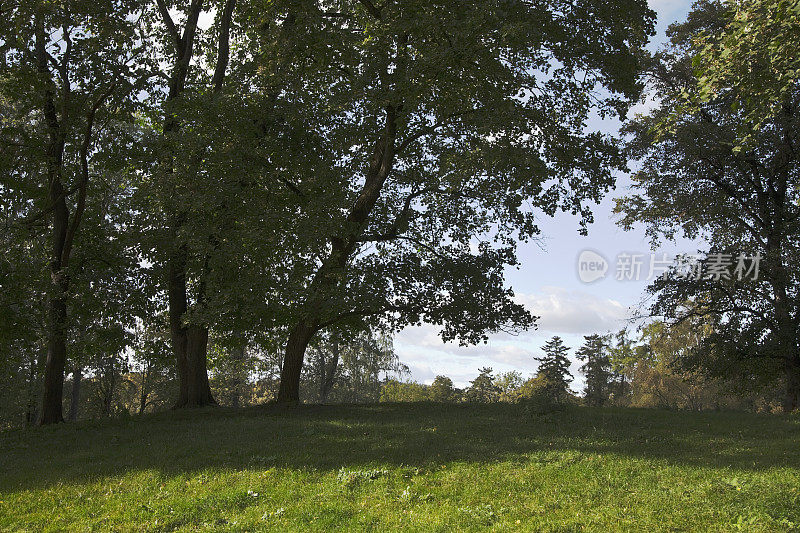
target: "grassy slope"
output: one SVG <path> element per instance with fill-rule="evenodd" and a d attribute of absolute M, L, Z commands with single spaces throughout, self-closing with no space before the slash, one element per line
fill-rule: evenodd
<path fill-rule="evenodd" d="M 351 407 L 256 408 L 240 411 L 217 409 L 155 415 L 130 421 L 91 422 L 0 433 L 0 530 L 195 530 L 246 531 L 406 529 L 424 531 L 479 530 L 594 531 L 623 530 L 676 531 L 800 531 L 800 418 L 723 413 L 700 414 L 659 411 L 575 408 L 535 417 L 511 405 L 385 405 Z"/>

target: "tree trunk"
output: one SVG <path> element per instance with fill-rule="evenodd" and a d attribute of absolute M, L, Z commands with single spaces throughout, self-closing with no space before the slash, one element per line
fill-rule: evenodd
<path fill-rule="evenodd" d="M 244 368 L 245 354 L 246 348 L 244 344 L 233 349 L 231 355 L 233 362 L 234 370 L 233 368 L 234 376 L 232 386 L 232 394 L 231 403 L 232 407 L 236 408 L 240 407 L 240 402 L 243 384 L 246 382 Z"/>
<path fill-rule="evenodd" d="M 50 271 L 52 284 L 49 296 L 48 346 L 44 376 L 44 389 L 40 425 L 63 422 L 62 402 L 64 373 L 66 358 L 67 310 L 67 294 L 69 287 L 69 280 L 66 268 L 69 258 L 68 234 L 70 223 L 70 216 L 66 201 L 66 192 L 63 187 L 61 177 L 65 144 L 65 140 L 54 102 L 54 91 L 49 83 L 44 91 L 44 103 L 43 110 L 48 129 L 47 164 L 47 184 L 49 200 L 53 209 Z M 39 17 L 36 21 L 36 52 L 38 72 L 50 82 L 50 75 L 46 50 L 46 35 L 43 20 Z M 68 80 L 61 80 L 68 87 Z"/>
<path fill-rule="evenodd" d="M 102 399 L 103 403 L 103 411 L 105 416 L 110 417 L 113 415 L 112 410 L 114 393 L 116 388 L 117 376 L 113 358 L 106 361 L 106 366 L 103 373 L 100 377 Z"/>
<path fill-rule="evenodd" d="M 783 406 L 783 410 L 786 414 L 792 412 L 800 407 L 799 403 L 800 399 L 800 365 L 797 365 L 794 361 L 786 360 L 785 367 L 786 387 Z"/>
<path fill-rule="evenodd" d="M 279 403 L 295 404 L 299 402 L 299 392 L 300 378 L 306 349 L 310 341 L 320 328 L 318 317 L 331 308 L 331 303 L 327 295 L 341 283 L 347 272 L 347 268 L 351 257 L 359 245 L 362 234 L 383 187 L 393 167 L 397 132 L 398 108 L 390 105 L 385 108 L 386 116 L 383 134 L 375 143 L 371 163 L 361 190 L 347 216 L 348 232 L 344 235 L 331 240 L 332 246 L 327 258 L 316 272 L 309 288 L 309 297 L 304 304 L 303 317 L 295 325 L 290 332 L 285 351 L 278 398 Z"/>
<path fill-rule="evenodd" d="M 140 403 L 138 413 L 143 414 L 148 404 L 149 390 L 150 384 L 151 364 L 147 361 L 142 369 L 141 375 L 140 398 L 139 397 Z"/>
<path fill-rule="evenodd" d="M 66 346 L 67 315 L 66 294 L 68 283 L 60 273 L 60 264 L 53 272 L 55 289 L 59 294 L 51 295 L 50 304 L 49 338 L 44 377 L 44 389 L 40 422 L 41 425 L 63 422 L 63 413 L 62 408 L 64 373 L 67 353 Z"/>
<path fill-rule="evenodd" d="M 26 425 L 30 426 L 36 423 L 37 419 L 37 404 L 36 400 L 37 394 L 37 374 L 38 360 L 41 355 L 31 356 L 29 360 L 28 393 L 26 415 Z"/>
<path fill-rule="evenodd" d="M 307 320 L 300 320 L 291 330 L 287 341 L 281 375 L 279 390 L 277 399 L 279 403 L 294 405 L 299 404 L 299 392 L 300 378 L 306 349 L 310 341 L 319 329 Z"/>
<path fill-rule="evenodd" d="M 212 395 L 208 378 L 206 359 L 209 331 L 207 327 L 194 325 L 190 325 L 186 330 L 187 334 L 186 354 L 187 370 L 187 386 L 188 400 L 187 407 L 199 407 L 217 404 Z"/>
<path fill-rule="evenodd" d="M 147 391 L 143 388 L 142 389 L 140 393 L 140 403 L 139 408 L 138 410 L 139 414 L 143 414 L 147 406 L 148 402 L 148 397 L 149 395 Z"/>
<path fill-rule="evenodd" d="M 76 366 L 73 372 L 72 389 L 70 399 L 70 407 L 68 416 L 68 420 L 73 421 L 77 420 L 80 400 L 80 392 L 82 381 L 82 368 Z"/>
<path fill-rule="evenodd" d="M 169 259 L 168 272 L 168 302 L 172 351 L 176 361 L 176 366 L 179 383 L 179 391 L 178 398 L 175 408 L 187 407 L 189 401 L 187 345 L 188 344 L 187 329 L 183 324 L 182 319 L 187 309 L 187 295 L 184 269 L 185 261 L 183 254 L 179 252 Z"/>
<path fill-rule="evenodd" d="M 326 402 L 335 381 L 340 354 L 340 350 L 338 340 L 338 336 L 333 335 L 330 342 L 331 348 L 331 361 L 327 365 L 323 357 L 321 357 L 321 378 L 319 396 L 320 403 Z"/>

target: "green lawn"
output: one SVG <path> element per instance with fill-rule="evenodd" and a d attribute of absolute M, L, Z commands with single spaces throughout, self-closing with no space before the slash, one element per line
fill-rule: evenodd
<path fill-rule="evenodd" d="M 540 531 L 800 531 L 800 417 L 720 413 L 690 413 L 644 410 L 573 408 L 537 416 L 512 405 L 469 405 L 383 404 L 374 406 L 277 408 L 267 407 L 237 411 L 214 409 L 154 415 L 131 420 L 81 423 L 0 433 L 0 530 L 186 531 L 387 530 L 449 531 L 457 530 Z"/>

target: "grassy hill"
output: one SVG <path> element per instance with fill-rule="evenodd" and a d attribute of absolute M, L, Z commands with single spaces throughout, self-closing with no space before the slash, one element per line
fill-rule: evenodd
<path fill-rule="evenodd" d="M 282 408 L 268 407 L 237 411 L 214 409 L 154 415 L 137 419 L 81 423 L 0 433 L 0 531 L 76 530 L 169 531 L 405 530 L 590 531 L 800 531 L 800 417 L 614 409 L 570 408 L 560 412 L 535 415 L 513 405 L 384 405 Z"/>

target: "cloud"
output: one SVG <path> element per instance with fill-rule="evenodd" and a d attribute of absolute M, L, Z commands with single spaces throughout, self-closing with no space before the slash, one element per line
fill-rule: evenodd
<path fill-rule="evenodd" d="M 617 330 L 624 326 L 629 313 L 623 305 L 612 299 L 598 297 L 579 290 L 571 290 L 555 287 L 543 287 L 539 292 L 532 294 L 518 294 L 516 300 L 527 307 L 532 313 L 540 317 L 538 329 L 515 336 L 504 333 L 490 336 L 488 343 L 465 347 L 454 343 L 444 343 L 439 336 L 439 327 L 428 324 L 404 329 L 395 337 L 395 348 L 401 361 L 410 367 L 412 379 L 429 384 L 436 375 L 446 375 L 452 378 L 457 387 L 465 387 L 478 373 L 479 368 L 490 365 L 497 373 L 516 369 L 526 377 L 536 372 L 538 364 L 534 358 L 541 354 L 542 338 L 555 334 L 562 335 L 567 345 L 574 349 L 583 342 L 583 335 Z M 576 380 L 574 387 L 580 388 L 582 382 L 575 363 L 572 370 Z"/>
<path fill-rule="evenodd" d="M 538 324 L 540 332 L 561 333 L 581 335 L 611 331 L 624 327 L 625 322 L 629 315 L 628 310 L 620 303 L 612 299 L 604 299 L 585 292 L 554 287 L 544 287 L 539 294 L 518 294 L 516 300 L 527 307 L 533 314 L 540 317 Z"/>

